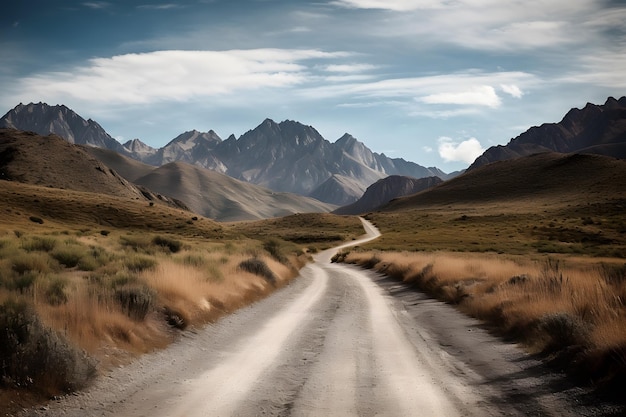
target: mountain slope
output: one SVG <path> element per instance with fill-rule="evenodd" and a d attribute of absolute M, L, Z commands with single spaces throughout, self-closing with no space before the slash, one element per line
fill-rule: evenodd
<path fill-rule="evenodd" d="M 8 127 L 45 133 L 54 132 L 72 142 L 110 149 L 143 162 L 157 166 L 176 161 L 181 161 L 229 175 L 234 178 L 281 192 L 289 192 L 316 198 L 331 204 L 342 205 L 356 201 L 367 187 L 378 180 L 389 175 L 403 175 L 417 178 L 435 176 L 447 178 L 446 174 L 436 168 L 426 168 L 414 163 L 372 152 L 364 144 L 347 134 L 334 143 L 327 141 L 313 127 L 289 120 L 278 123 L 267 119 L 254 129 L 247 132 L 237 139 L 232 135 L 224 141 L 213 131 L 205 132 L 191 131 L 183 133 L 160 149 L 155 149 L 136 139 L 121 145 L 104 132 L 95 122 L 85 120 L 64 106 L 52 106 L 32 103 L 26 106 L 20 105 L 10 111 L 0 120 L 0 124 Z M 334 176 L 350 177 L 352 182 L 349 186 L 342 181 L 333 180 L 325 186 L 321 186 Z M 88 132 L 98 132 L 98 135 L 88 135 L 80 129 L 85 126 Z"/>
<path fill-rule="evenodd" d="M 132 184 L 115 171 L 89 154 L 83 147 L 71 144 L 56 135 L 42 136 L 32 132 L 24 132 L 11 129 L 0 129 L 0 179 L 42 186 L 50 188 L 96 193 L 136 200 L 159 202 L 173 207 L 187 209 L 185 205 L 168 197 L 154 193 L 146 188 Z"/>
<path fill-rule="evenodd" d="M 596 105 L 589 103 L 582 109 L 571 109 L 559 123 L 549 123 L 534 127 L 510 141 L 507 145 L 491 147 L 475 160 L 468 170 L 474 169 L 492 162 L 516 158 L 542 152 L 579 153 L 587 153 L 598 154 L 620 158 L 626 158 L 626 96 L 617 100 L 611 97 L 602 105 Z"/>
<path fill-rule="evenodd" d="M 368 187 L 364 194 L 359 200 L 352 204 L 340 208 L 334 211 L 335 214 L 354 215 L 365 213 L 374 210 L 396 198 L 418 193 L 425 190 L 433 187 L 443 182 L 439 177 L 431 177 L 418 179 L 414 178 L 393 175 L 380 180 Z"/>
<path fill-rule="evenodd" d="M 53 133 L 74 144 L 102 147 L 124 153 L 122 145 L 105 132 L 101 126 L 91 119 L 86 120 L 64 105 L 50 106 L 44 103 L 31 103 L 27 105 L 20 104 L 10 111 L 0 119 L 0 128 L 8 128 L 34 132 L 44 136 Z"/>
<path fill-rule="evenodd" d="M 155 169 L 146 175 L 137 179 L 136 183 L 182 200 L 194 211 L 204 216 L 220 221 L 233 221 L 259 219 L 283 216 L 301 212 L 328 212 L 335 207 L 313 199 L 286 193 L 278 193 L 258 186 L 234 179 L 226 175 L 180 162 L 173 162 Z"/>
<path fill-rule="evenodd" d="M 504 203 L 508 205 L 523 204 L 540 204 L 563 205 L 571 203 L 576 205 L 601 198 L 626 200 L 626 161 L 600 155 L 576 154 L 541 153 L 505 161 L 499 161 L 474 169 L 424 192 L 411 196 L 397 199 L 382 207 L 383 211 L 393 211 L 427 207 L 453 206 Z"/>

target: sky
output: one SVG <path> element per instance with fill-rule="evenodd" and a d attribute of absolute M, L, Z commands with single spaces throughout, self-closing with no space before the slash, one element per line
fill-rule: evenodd
<path fill-rule="evenodd" d="M 609 96 L 617 98 L 626 95 L 626 3 L 622 0 L 291 0 L 79 1 L 13 0 L 4 5 L 0 20 L 0 115 L 23 103 L 64 104 L 86 119 L 93 119 L 120 142 L 137 138 L 154 147 L 161 147 L 185 130 L 214 131 L 224 139 L 233 133 L 237 138 L 269 118 L 275 121 L 294 120 L 315 128 L 332 143 L 348 132 L 375 152 L 450 172 L 465 168 L 489 146 L 502 145 L 533 126 L 560 121 L 570 108 L 604 103 Z"/>

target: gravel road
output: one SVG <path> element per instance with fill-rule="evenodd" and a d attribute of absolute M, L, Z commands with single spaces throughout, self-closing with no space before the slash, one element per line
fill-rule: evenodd
<path fill-rule="evenodd" d="M 147 416 L 151 417 L 238 416 L 534 416 L 601 415 L 607 411 L 584 404 L 585 393 L 570 386 L 558 375 L 551 373 L 513 344 L 508 344 L 490 335 L 475 321 L 460 314 L 450 306 L 432 300 L 385 278 L 352 266 L 329 263 L 334 250 L 316 254 L 315 261 L 303 269 L 299 278 L 270 297 L 193 333 L 188 332 L 167 349 L 143 357 L 100 378 L 88 391 L 63 398 L 39 409 L 25 412 L 24 416 Z M 378 235 L 376 228 L 363 221 L 370 240 Z"/>

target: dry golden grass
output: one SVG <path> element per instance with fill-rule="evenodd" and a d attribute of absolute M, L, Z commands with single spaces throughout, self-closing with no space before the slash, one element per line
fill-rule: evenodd
<path fill-rule="evenodd" d="M 128 361 L 137 355 L 165 346 L 183 329 L 202 325 L 266 296 L 287 283 L 309 259 L 306 251 L 363 234 L 359 219 L 327 215 L 301 215 L 286 219 L 251 223 L 219 224 L 182 210 L 122 198 L 0 181 L 0 328 L 1 345 L 24 328 L 32 328 L 31 319 L 41 324 L 40 340 L 49 340 L 44 356 L 79 355 L 74 348 L 97 360 L 100 370 Z M 30 387 L 36 396 L 65 391 L 67 383 L 47 381 L 44 371 Z M 25 388 L 21 381 L 31 375 L 2 374 L 1 393 Z M 304 247 L 302 242 L 293 242 L 295 227 L 311 226 Z M 23 356 L 2 359 L 4 364 L 11 360 L 28 361 L 28 347 Z M 87 362 L 82 371 L 81 384 L 91 376 Z M 25 368 L 17 361 L 11 369 Z M 241 268 L 246 262 L 254 268 Z"/>
<path fill-rule="evenodd" d="M 547 257 L 542 260 L 510 255 L 439 252 L 357 252 L 340 255 L 342 260 L 371 268 L 412 285 L 444 301 L 458 305 L 461 311 L 482 320 L 500 333 L 521 341 L 532 351 L 555 355 L 565 361 L 568 370 L 588 380 L 593 379 L 598 382 L 619 384 L 626 372 L 626 263 L 616 259 L 593 262 L 586 258 Z"/>

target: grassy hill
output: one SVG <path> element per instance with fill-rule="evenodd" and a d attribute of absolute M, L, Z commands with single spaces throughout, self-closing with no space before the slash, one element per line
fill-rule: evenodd
<path fill-rule="evenodd" d="M 518 254 L 549 253 L 565 253 L 586 255 L 626 257 L 626 165 L 626 161 L 595 155 L 569 155 L 547 153 L 487 165 L 455 178 L 417 195 L 396 199 L 378 211 L 369 215 L 381 229 L 383 237 L 370 245 L 380 248 L 408 250 L 437 250 L 488 251 Z"/>

